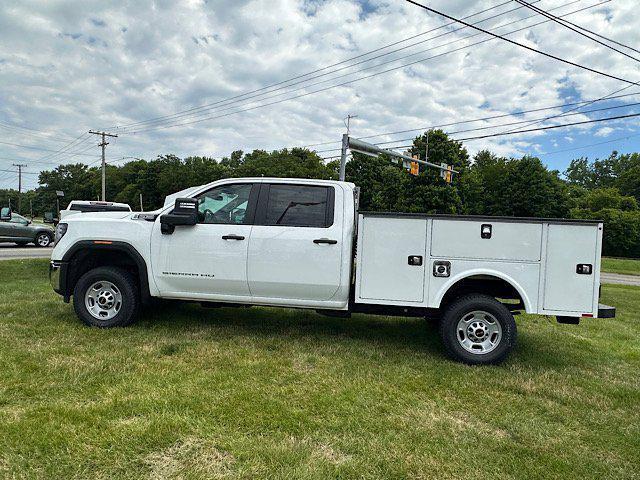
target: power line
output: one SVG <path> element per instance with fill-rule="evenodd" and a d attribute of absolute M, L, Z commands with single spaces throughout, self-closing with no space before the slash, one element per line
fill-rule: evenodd
<path fill-rule="evenodd" d="M 51 132 L 47 132 L 20 126 L 8 124 L 0 121 L 0 127 L 10 131 L 13 135 L 14 134 L 22 135 L 27 137 L 44 138 L 49 141 L 58 142 L 65 142 L 69 141 L 70 136 L 65 139 L 57 139 L 49 138 L 53 135 L 58 135 Z"/>
<path fill-rule="evenodd" d="M 562 21 L 579 29 L 587 32 L 593 35 L 625 48 L 633 51 L 640 54 L 640 50 L 615 40 L 593 31 L 588 29 L 587 28 L 576 24 L 568 20 L 564 19 Z"/>
<path fill-rule="evenodd" d="M 625 56 L 635 61 L 640 62 L 640 59 L 639 59 L 593 37 L 566 23 L 561 19 L 523 0 L 514 0 L 518 3 L 545 17 L 550 19 L 556 23 L 588 39 Z"/>
<path fill-rule="evenodd" d="M 422 8 L 432 13 L 457 22 L 501 40 L 558 61 L 599 75 L 626 83 L 634 85 L 637 83 L 615 75 L 609 74 L 587 66 L 579 64 L 570 60 L 565 59 L 558 56 L 535 48 L 521 43 L 503 36 L 481 28 L 477 26 L 473 25 L 427 6 L 421 4 L 413 0 L 405 0 L 407 2 Z"/>
<path fill-rule="evenodd" d="M 581 112 L 567 112 L 543 119 L 538 119 L 532 123 L 530 120 L 524 120 L 497 125 L 493 125 L 478 127 L 455 131 L 445 132 L 448 135 L 453 135 L 463 133 L 486 130 L 509 126 L 527 124 L 524 128 L 532 124 L 551 118 L 562 118 L 570 116 L 581 115 L 598 112 L 623 108 L 628 108 L 640 105 L 640 101 L 634 103 L 621 105 L 588 110 Z M 373 144 L 378 146 L 383 145 L 413 140 L 413 138 L 405 138 L 399 139 L 375 143 Z M 325 153 L 341 150 L 338 148 L 333 148 L 335 149 L 316 150 L 316 153 Z M 436 126 L 432 127 L 427 127 L 423 130 L 428 131 L 438 127 Z M 517 130 L 524 127 L 517 127 L 517 128 L 500 133 L 507 133 L 514 130 Z"/>
<path fill-rule="evenodd" d="M 271 94 L 283 89 L 293 86 L 300 83 L 305 83 L 314 79 L 349 68 L 416 45 L 467 28 L 463 27 L 393 51 L 367 60 L 320 75 L 312 77 L 303 82 L 299 82 L 275 90 L 236 101 L 228 104 L 210 108 L 205 111 L 198 113 L 192 118 L 197 118 L 208 114 L 212 110 L 224 111 L 229 109 L 247 105 L 241 105 L 240 102 L 245 102 L 253 98 L 266 95 L 271 96 L 250 102 L 248 105 L 255 103 L 255 101 L 262 101 L 303 90 L 315 86 L 386 65 L 436 49 L 455 43 L 481 35 L 478 33 L 474 34 L 407 55 L 395 58 L 391 60 L 366 67 L 356 71 L 347 73 L 325 80 L 305 85 L 301 87 L 274 95 Z M 388 69 L 378 73 L 346 82 L 326 88 L 317 90 L 301 96 L 306 96 L 310 94 L 317 93 L 382 74 L 418 63 L 432 59 L 486 42 L 489 40 L 484 40 L 470 45 L 434 56 L 421 59 L 415 62 Z M 137 133 L 165 128 L 169 128 L 197 123 L 208 120 L 223 117 L 229 115 L 221 115 L 217 116 L 211 116 L 176 124 L 159 125 L 153 126 L 149 125 L 142 129 L 128 132 L 126 133 Z M 535 14 L 527 17 L 499 25 L 494 28 L 500 28 L 535 17 Z M 251 110 L 298 98 L 300 95 L 287 99 L 248 109 Z M 550 20 L 546 20 L 518 30 L 511 31 L 506 34 L 510 34 L 548 22 Z M 595 5 L 564 14 L 567 15 L 609 2 L 611 0 L 606 0 Z M 514 10 L 510 10 L 477 22 L 478 23 L 500 16 Z M 562 8 L 575 3 L 579 3 L 582 0 L 575 0 L 554 9 Z M 248 110 L 239 110 L 237 113 L 243 112 Z"/>
<path fill-rule="evenodd" d="M 132 134 L 194 124 L 209 120 L 221 118 L 240 113 L 251 111 L 304 97 L 371 78 L 386 73 L 447 55 L 459 51 L 493 40 L 493 38 L 490 38 L 439 54 L 417 60 L 409 63 L 391 68 L 365 76 L 294 96 L 287 98 L 223 114 L 206 117 L 186 122 L 152 127 L 126 132 Z M 359 71 L 344 75 L 310 85 L 288 92 L 289 93 L 307 88 L 311 86 L 330 81 L 346 76 L 354 74 L 389 63 L 391 63 L 410 56 L 414 56 L 423 52 L 418 52 L 401 58 L 363 69 Z M 568 15 L 600 5 L 609 2 L 610 0 L 605 1 L 565 14 Z M 548 22 L 548 19 L 537 24 L 519 29 L 506 33 L 507 35 Z M 445 45 L 459 41 L 458 40 L 432 48 L 438 48 Z M 475 34 L 464 38 L 462 40 L 479 35 Z M 515 23 L 522 20 L 519 20 L 511 23 Z"/>
<path fill-rule="evenodd" d="M 39 173 L 35 172 L 28 172 L 22 171 L 22 174 L 25 175 L 39 175 Z M 12 170 L 0 169 L 0 172 L 6 172 L 16 174 L 18 173 L 14 170 Z"/>
<path fill-rule="evenodd" d="M 568 151 L 572 151 L 579 150 L 616 142 L 626 140 L 640 136 L 640 132 L 639 134 L 632 134 L 627 136 L 600 142 L 585 145 L 578 147 L 558 150 L 550 152 L 544 152 L 535 155 L 537 156 L 545 156 L 558 153 L 563 153 Z"/>
<path fill-rule="evenodd" d="M 51 152 L 58 152 L 58 150 L 54 150 L 30 145 L 19 144 L 1 141 L 0 140 L 0 144 L 6 144 L 4 145 L 14 146 L 22 148 L 32 149 L 37 150 Z M 68 152 L 74 155 L 82 155 L 83 152 Z"/>
<path fill-rule="evenodd" d="M 76 148 L 81 147 L 86 141 L 90 139 L 89 135 L 85 138 L 86 132 L 83 133 L 71 141 L 56 150 L 53 150 L 52 153 L 47 154 L 37 160 L 38 162 L 42 162 L 46 160 L 51 160 L 65 153 L 69 153 L 70 149 L 75 147 Z M 78 152 L 79 155 L 85 152 Z"/>
<path fill-rule="evenodd" d="M 329 69 L 372 54 L 397 45 L 455 24 L 457 22 L 451 22 L 435 28 L 380 47 L 361 54 L 309 72 L 248 92 L 197 107 L 195 107 L 173 114 L 160 116 L 145 120 L 113 127 L 114 128 L 123 128 L 155 122 L 159 120 L 176 118 L 181 117 L 188 113 L 203 110 L 233 100 L 239 99 L 248 95 L 264 91 L 277 86 L 324 71 Z M 511 3 L 510 0 L 488 8 L 462 18 L 468 19 Z M 424 42 L 419 42 L 402 48 L 408 48 Z M 504 12 L 501 15 L 520 8 L 521 7 Z M 367 61 L 373 60 L 369 58 Z"/>
<path fill-rule="evenodd" d="M 639 117 L 640 113 L 631 114 L 590 120 L 550 126 L 533 128 L 534 129 L 527 129 L 510 132 L 505 132 L 480 136 L 461 138 L 455 138 L 451 140 L 461 142 L 496 137 L 541 131 L 568 127 L 609 121 L 613 121 L 621 119 Z M 413 146 L 413 144 L 404 144 L 402 145 L 393 145 L 385 148 L 408 148 Z M 324 157 L 327 158 L 336 158 L 334 157 Z"/>
<path fill-rule="evenodd" d="M 308 82 L 343 70 L 352 68 L 358 65 L 369 62 L 388 55 L 401 51 L 437 38 L 451 34 L 463 29 L 459 28 L 403 47 L 353 64 L 318 75 L 266 92 L 229 102 L 225 101 L 217 102 L 220 105 L 203 108 L 200 112 L 193 114 L 175 114 L 173 119 L 150 120 L 144 129 L 126 133 L 135 133 L 189 124 L 198 122 L 194 121 L 186 123 L 160 125 L 163 123 L 174 120 L 179 120 L 179 117 L 190 117 L 193 119 L 199 118 L 203 121 L 211 119 L 212 117 L 201 118 L 205 115 L 209 115 L 213 111 L 217 110 L 218 112 L 253 104 L 257 101 L 262 101 L 286 95 L 312 87 L 369 70 L 413 56 L 435 48 L 439 48 L 453 42 L 446 43 L 435 47 L 374 65 L 369 66 L 356 71 L 347 73 L 321 81 L 309 84 Z M 289 88 L 303 83 L 307 84 L 292 90 Z M 489 18 L 491 19 L 509 12 L 504 12 Z M 439 27 L 424 33 L 440 29 Z M 156 123 L 155 128 L 151 123 Z M 241 103 L 253 100 L 248 103 Z M 290 89 L 287 91 L 281 91 L 286 89 Z M 256 97 L 265 97 L 259 99 Z M 290 99 L 282 99 L 285 101 Z"/>
<path fill-rule="evenodd" d="M 531 129 L 527 129 L 509 132 L 472 137 L 457 139 L 454 140 L 458 141 L 467 141 L 500 136 L 520 134 L 521 133 L 527 133 L 535 131 L 542 131 L 573 126 L 596 123 L 630 118 L 639 117 L 640 113 L 636 113 L 634 114 L 630 114 L 590 120 L 570 123 L 569 124 L 555 125 Z"/>
<path fill-rule="evenodd" d="M 523 110 L 514 112 L 483 117 L 467 120 L 457 121 L 443 124 L 426 126 L 415 128 L 389 132 L 384 132 L 363 136 L 357 137 L 358 140 L 368 139 L 378 137 L 418 131 L 426 131 L 432 129 L 490 120 L 522 115 L 572 106 L 578 105 L 585 106 L 605 100 L 613 100 L 638 95 L 640 92 L 636 92 L 621 95 L 613 96 L 613 93 L 601 98 L 575 102 L 567 103 L 527 110 Z M 291 148 L 305 148 L 342 143 L 339 141 L 325 141 Z M 546 117 L 545 120 L 555 118 L 555 116 Z M 630 88 L 632 86 L 626 86 L 623 90 Z M 538 123 L 537 119 L 534 123 Z"/>

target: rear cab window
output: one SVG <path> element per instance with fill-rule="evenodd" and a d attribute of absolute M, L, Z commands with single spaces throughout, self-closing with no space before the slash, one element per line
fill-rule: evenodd
<path fill-rule="evenodd" d="M 257 222 L 263 225 L 327 228 L 334 224 L 334 206 L 335 192 L 332 186 L 321 186 L 286 184 L 263 184 L 260 197 L 260 207 Z"/>

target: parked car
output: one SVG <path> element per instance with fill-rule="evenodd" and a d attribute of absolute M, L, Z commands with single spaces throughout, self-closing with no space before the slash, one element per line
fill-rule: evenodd
<path fill-rule="evenodd" d="M 8 207 L 4 207 L 0 216 L 0 242 L 13 242 L 21 246 L 32 243 L 39 247 L 46 247 L 50 246 L 54 239 L 54 230 L 45 225 L 39 224 L 34 224 L 29 220 L 22 216 L 13 212 Z"/>
<path fill-rule="evenodd" d="M 133 322 L 141 306 L 153 297 L 194 301 L 212 306 L 263 305 L 313 309 L 331 316 L 347 317 L 353 312 L 439 318 L 441 338 L 450 357 L 471 364 L 497 363 L 504 360 L 517 341 L 513 312 L 552 315 L 561 323 L 579 323 L 580 318 L 614 317 L 616 309 L 598 304 L 603 223 L 599 221 L 357 212 L 358 189 L 352 183 L 318 180 L 262 178 L 223 179 L 188 191 L 191 198 L 178 198 L 155 212 L 131 214 L 123 212 L 76 215 L 59 224 L 49 272 L 52 286 L 68 303 L 73 296 L 74 311 L 86 324 L 99 327 L 125 326 Z"/>
<path fill-rule="evenodd" d="M 119 211 L 131 212 L 132 210 L 129 204 L 112 202 L 92 201 L 82 201 L 74 200 L 69 203 L 66 209 L 60 211 L 60 218 L 61 220 L 71 215 L 86 212 L 96 212 Z"/>

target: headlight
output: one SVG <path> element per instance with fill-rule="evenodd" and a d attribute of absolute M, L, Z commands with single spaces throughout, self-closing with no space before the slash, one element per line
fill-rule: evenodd
<path fill-rule="evenodd" d="M 67 232 L 68 224 L 64 223 L 59 223 L 56 228 L 55 233 L 55 242 L 58 243 L 62 238 L 65 234 Z"/>

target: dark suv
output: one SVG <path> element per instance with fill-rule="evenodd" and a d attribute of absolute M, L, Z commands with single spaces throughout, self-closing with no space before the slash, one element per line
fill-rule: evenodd
<path fill-rule="evenodd" d="M 6 212 L 7 209 L 3 209 L 2 221 L 0 221 L 0 242 L 13 242 L 22 246 L 32 242 L 39 247 L 46 247 L 50 246 L 54 239 L 54 231 L 50 227 L 39 224 L 34 224 L 29 220 L 13 212 Z"/>

